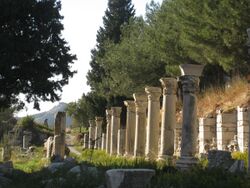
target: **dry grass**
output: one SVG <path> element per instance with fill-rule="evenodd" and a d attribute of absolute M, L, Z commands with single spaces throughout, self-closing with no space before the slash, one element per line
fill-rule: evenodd
<path fill-rule="evenodd" d="M 241 106 L 241 107 L 245 106 L 249 103 L 250 99 L 248 92 L 249 87 L 246 79 L 245 79 L 237 77 L 233 79 L 231 84 L 229 88 L 224 89 L 220 88 L 211 88 L 206 91 L 203 95 L 199 95 L 198 98 L 198 117 L 205 117 L 212 114 L 216 114 L 215 113 L 217 109 L 221 109 L 224 111 L 229 111 L 236 108 L 237 106 Z"/>

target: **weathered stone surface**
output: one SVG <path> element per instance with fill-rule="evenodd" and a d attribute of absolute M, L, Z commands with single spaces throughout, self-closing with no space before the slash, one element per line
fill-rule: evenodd
<path fill-rule="evenodd" d="M 145 90 L 146 94 L 147 92 L 148 100 L 148 113 L 147 117 L 148 117 L 146 129 L 146 143 L 145 154 L 147 159 L 151 160 L 156 159 L 158 155 L 159 137 L 159 130 L 160 124 L 159 126 L 160 120 L 160 103 L 159 99 L 161 95 L 161 88 L 157 87 L 146 87 Z"/>
<path fill-rule="evenodd" d="M 119 129 L 118 132 L 118 137 L 117 148 L 117 152 L 118 156 L 123 156 L 125 151 L 125 130 L 123 129 Z"/>
<path fill-rule="evenodd" d="M 147 102 L 147 98 L 146 94 L 142 93 L 134 93 L 133 96 L 135 101 L 136 111 L 136 117 L 135 136 L 134 155 L 134 157 L 140 156 L 144 156 L 145 154 L 146 135 L 146 112 Z"/>
<path fill-rule="evenodd" d="M 244 160 L 236 160 L 233 164 L 229 169 L 229 172 L 236 173 L 241 173 L 245 171 L 244 164 Z"/>
<path fill-rule="evenodd" d="M 147 169 L 114 169 L 106 171 L 106 178 L 107 188 L 144 188 L 149 186 L 151 178 L 155 175 L 155 170 Z"/>
<path fill-rule="evenodd" d="M 185 75 L 180 77 L 181 82 L 182 86 L 183 96 L 183 119 L 182 130 L 181 151 L 181 155 L 179 160 L 177 161 L 176 166 L 179 168 L 184 170 L 187 169 L 187 166 L 193 166 L 196 162 L 195 155 L 197 151 L 197 142 L 198 138 L 197 123 L 197 99 L 196 94 L 198 90 L 199 82 L 199 78 L 195 76 L 189 76 Z"/>
<path fill-rule="evenodd" d="M 65 163 L 63 162 L 54 162 L 56 163 L 52 163 L 48 166 L 48 170 L 52 172 L 53 173 L 54 173 L 59 169 L 64 167 Z"/>
<path fill-rule="evenodd" d="M 5 161 L 9 161 L 11 158 L 11 147 L 8 145 L 4 145 L 2 149 L 2 160 Z"/>
<path fill-rule="evenodd" d="M 121 107 L 111 107 L 111 138 L 110 142 L 111 140 L 110 150 L 110 154 L 115 155 L 117 154 L 117 141 L 118 131 L 120 128 L 120 121 Z"/>
<path fill-rule="evenodd" d="M 89 126 L 90 124 L 89 129 L 89 140 L 88 145 L 89 143 L 88 148 L 90 149 L 94 149 L 95 139 L 95 121 L 93 120 L 89 120 Z"/>
<path fill-rule="evenodd" d="M 183 64 L 179 66 L 181 71 L 182 76 L 186 75 L 200 77 L 203 71 L 204 65 L 192 64 Z"/>
<path fill-rule="evenodd" d="M 135 109 L 135 105 L 134 101 L 130 100 L 126 100 L 128 101 L 124 101 L 124 103 L 127 108 L 126 124 L 125 149 L 125 155 L 128 156 L 133 156 L 134 152 L 135 134 L 135 124 L 136 116 Z"/>
<path fill-rule="evenodd" d="M 110 153 L 111 137 L 111 110 L 106 110 L 106 119 L 107 123 L 106 132 L 106 151 L 109 155 Z"/>
<path fill-rule="evenodd" d="M 215 150 L 210 150 L 208 153 L 208 168 L 216 168 L 218 167 L 226 169 L 226 170 L 230 168 L 234 162 L 234 161 L 231 156 L 231 153 L 227 151 Z"/>
<path fill-rule="evenodd" d="M 159 159 L 163 159 L 167 156 L 173 156 L 174 152 L 174 131 L 176 127 L 176 115 L 175 117 L 176 109 L 176 105 L 177 97 L 176 99 L 177 85 L 177 80 L 174 78 L 161 78 L 160 81 L 162 85 L 163 89 L 163 96 L 162 109 L 161 130 L 160 148 L 159 153 Z"/>
<path fill-rule="evenodd" d="M 101 141 L 102 133 L 102 127 L 103 117 L 95 117 L 95 125 L 96 123 L 95 130 L 95 143 L 94 148 L 97 149 L 101 149 L 101 143 L 102 139 Z"/>
<path fill-rule="evenodd" d="M 81 173 L 81 168 L 78 164 L 78 166 L 76 166 L 72 168 L 68 171 L 68 173 L 72 173 L 76 174 Z"/>
<path fill-rule="evenodd" d="M 102 133 L 102 137 L 101 142 L 102 140 L 101 144 L 101 148 L 102 150 L 106 150 L 106 134 L 104 133 Z"/>
<path fill-rule="evenodd" d="M 247 108 L 243 108 L 239 107 L 237 109 L 237 134 L 239 149 L 242 152 L 248 151 L 247 150 L 248 141 L 249 129 L 248 110 Z"/>

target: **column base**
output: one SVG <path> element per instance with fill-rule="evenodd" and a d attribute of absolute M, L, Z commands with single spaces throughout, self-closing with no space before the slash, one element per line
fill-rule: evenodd
<path fill-rule="evenodd" d="M 181 170 L 188 170 L 197 165 L 198 163 L 198 159 L 193 157 L 181 157 L 177 160 L 176 165 L 176 167 Z"/>

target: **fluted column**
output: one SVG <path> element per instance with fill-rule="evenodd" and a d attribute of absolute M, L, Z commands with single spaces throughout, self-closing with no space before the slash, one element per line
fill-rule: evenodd
<path fill-rule="evenodd" d="M 134 157 L 140 156 L 144 156 L 145 154 L 146 135 L 146 112 L 147 102 L 147 98 L 146 94 L 144 94 L 135 93 L 133 96 L 135 100 L 136 113 L 135 132 L 135 138 L 134 153 Z"/>
<path fill-rule="evenodd" d="M 93 120 L 89 120 L 89 126 L 90 124 L 89 129 L 89 144 L 88 142 L 89 146 L 88 148 L 90 149 L 94 149 L 94 144 L 95 140 L 94 136 L 95 138 L 95 121 Z"/>
<path fill-rule="evenodd" d="M 134 101 L 124 101 L 124 103 L 127 108 L 126 126 L 125 146 L 125 155 L 128 156 L 133 156 L 134 152 L 135 136 L 135 124 L 136 116 L 135 109 L 135 105 Z"/>
<path fill-rule="evenodd" d="M 106 119 L 107 123 L 106 132 L 106 153 L 110 154 L 110 147 L 111 141 L 110 143 L 111 139 L 111 110 L 106 110 Z"/>
<path fill-rule="evenodd" d="M 176 99 L 177 85 L 177 80 L 174 78 L 161 78 L 160 81 L 162 85 L 163 89 L 163 98 L 162 109 L 161 130 L 161 137 L 160 144 L 159 159 L 166 159 L 166 157 L 173 156 L 174 152 L 174 132 L 176 125 L 176 105 L 177 97 Z"/>
<path fill-rule="evenodd" d="M 93 148 L 97 149 L 101 149 L 101 145 L 102 139 L 101 141 L 102 131 L 102 127 L 103 117 L 95 117 L 95 125 L 96 123 L 95 132 L 95 147 Z"/>
<path fill-rule="evenodd" d="M 195 158 L 197 142 L 197 108 L 197 99 L 196 94 L 198 91 L 199 81 L 199 77 L 195 76 L 187 75 L 185 75 L 180 77 L 181 85 L 182 83 L 183 99 L 183 117 L 182 132 L 181 153 L 180 159 L 177 161 L 176 166 L 182 169 L 187 169 L 192 166 L 196 164 L 197 164 L 197 159 Z"/>
<path fill-rule="evenodd" d="M 148 100 L 148 117 L 146 133 L 146 145 L 145 154 L 147 159 L 151 160 L 157 158 L 158 154 L 159 129 L 160 115 L 160 103 L 159 99 L 161 95 L 161 88 L 155 87 L 146 87 L 145 90 L 146 94 L 147 92 Z"/>
<path fill-rule="evenodd" d="M 116 155 L 117 153 L 117 141 L 118 133 L 118 129 L 120 129 L 120 121 L 121 107 L 111 107 L 111 137 L 110 154 L 112 155 Z"/>

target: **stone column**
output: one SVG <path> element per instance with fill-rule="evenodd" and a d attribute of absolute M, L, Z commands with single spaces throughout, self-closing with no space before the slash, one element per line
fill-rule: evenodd
<path fill-rule="evenodd" d="M 83 147 L 84 149 L 88 149 L 89 145 L 88 142 L 89 144 L 89 135 L 90 134 L 86 133 L 84 135 L 83 141 L 84 139 Z"/>
<path fill-rule="evenodd" d="M 117 143 L 118 131 L 120 128 L 120 121 L 121 107 L 111 107 L 111 138 L 110 143 L 111 141 L 110 150 L 110 154 L 112 155 L 116 155 L 117 153 Z"/>
<path fill-rule="evenodd" d="M 56 114 L 55 123 L 55 127 L 54 132 L 55 136 L 59 136 L 61 137 L 55 137 L 58 139 L 57 142 L 57 143 L 61 143 L 60 144 L 60 156 L 63 160 L 65 153 L 65 137 L 66 121 L 66 113 L 64 112 L 60 112 L 60 111 Z M 59 138 L 62 140 L 59 142 Z"/>
<path fill-rule="evenodd" d="M 102 139 L 101 141 L 102 131 L 102 127 L 103 117 L 95 117 L 95 121 L 96 125 L 95 130 L 95 144 L 94 148 L 97 149 L 101 149 L 101 145 Z"/>
<path fill-rule="evenodd" d="M 61 152 L 62 147 L 61 146 L 62 142 L 61 144 L 62 139 L 60 135 L 55 135 L 54 137 L 53 152 L 53 153 L 55 156 L 59 156 L 61 160 L 62 159 L 64 158 L 61 156 L 62 150 Z"/>
<path fill-rule="evenodd" d="M 125 129 L 119 129 L 118 131 L 118 135 L 117 150 L 117 155 L 119 156 L 123 156 L 125 151 Z"/>
<path fill-rule="evenodd" d="M 106 150 L 106 134 L 104 133 L 102 133 L 102 138 L 101 142 L 102 140 L 101 144 L 101 148 L 102 150 Z"/>
<path fill-rule="evenodd" d="M 110 143 L 111 139 L 111 110 L 106 110 L 106 119 L 107 123 L 106 132 L 106 153 L 110 154 L 110 147 L 111 141 Z"/>
<path fill-rule="evenodd" d="M 217 110 L 216 122 L 216 126 L 217 144 L 217 149 L 220 150 L 227 150 L 229 149 L 228 146 L 233 139 L 234 139 L 235 135 L 237 135 L 237 114 L 235 110 L 230 112 L 224 112 L 221 110 Z"/>
<path fill-rule="evenodd" d="M 94 145 L 95 141 L 94 136 L 95 138 L 95 121 L 93 120 L 89 120 L 89 125 L 90 123 L 89 130 L 89 140 L 88 144 L 89 144 L 88 148 L 90 149 L 94 149 Z"/>
<path fill-rule="evenodd" d="M 135 121 L 136 117 L 135 110 L 135 105 L 134 101 L 130 100 L 132 101 L 127 100 L 129 101 L 124 101 L 124 103 L 127 108 L 126 126 L 125 146 L 125 155 L 128 156 L 133 156 L 134 152 L 135 136 Z"/>
<path fill-rule="evenodd" d="M 162 109 L 161 130 L 161 138 L 159 155 L 159 159 L 165 159 L 168 157 L 173 156 L 174 152 L 174 143 L 175 139 L 174 134 L 176 126 L 176 105 L 177 97 L 176 99 L 177 85 L 177 80 L 174 78 L 161 78 L 160 81 L 162 85 L 163 89 L 163 98 Z"/>
<path fill-rule="evenodd" d="M 146 94 L 136 93 L 133 95 L 135 101 L 136 113 L 135 132 L 135 138 L 134 153 L 134 157 L 138 157 L 139 156 L 143 157 L 145 154 L 146 135 L 146 112 L 147 102 L 147 98 Z"/>
<path fill-rule="evenodd" d="M 248 113 L 248 109 L 243 107 L 237 107 L 237 136 L 239 147 L 240 152 L 244 152 L 247 151 L 248 140 L 249 130 Z"/>
<path fill-rule="evenodd" d="M 7 144 L 3 146 L 2 151 L 2 160 L 5 162 L 11 160 L 11 146 Z"/>
<path fill-rule="evenodd" d="M 147 92 L 148 100 L 148 114 L 147 118 L 148 118 L 147 122 L 146 133 L 146 145 L 145 154 L 147 159 L 152 160 L 156 158 L 157 158 L 158 154 L 159 139 L 159 135 L 160 117 L 160 103 L 159 99 L 161 95 L 161 88 L 155 87 L 146 87 L 145 90 L 146 94 Z"/>
<path fill-rule="evenodd" d="M 250 154 L 249 156 L 250 152 L 250 132 L 249 130 L 248 141 L 248 173 L 250 173 Z M 250 75 L 249 73 L 247 78 L 248 82 L 248 97 L 250 97 Z M 248 102 L 248 125 L 250 131 L 250 105 Z M 249 43 L 250 45 L 250 27 L 248 30 Z"/>
<path fill-rule="evenodd" d="M 181 151 L 181 155 L 179 159 L 176 164 L 177 167 L 183 170 L 187 169 L 196 164 L 197 164 L 197 159 L 195 158 L 197 142 L 197 99 L 196 94 L 198 91 L 199 81 L 199 77 L 195 76 L 187 75 L 185 75 L 180 77 L 181 82 L 182 86 L 183 96 L 183 119 L 182 130 Z"/>
<path fill-rule="evenodd" d="M 215 149 L 211 146 L 215 143 L 213 143 L 213 139 L 217 138 L 216 137 L 216 121 L 215 117 L 208 117 L 204 118 L 199 118 L 199 140 L 199 153 L 205 153 L 207 154 L 209 149 Z"/>

